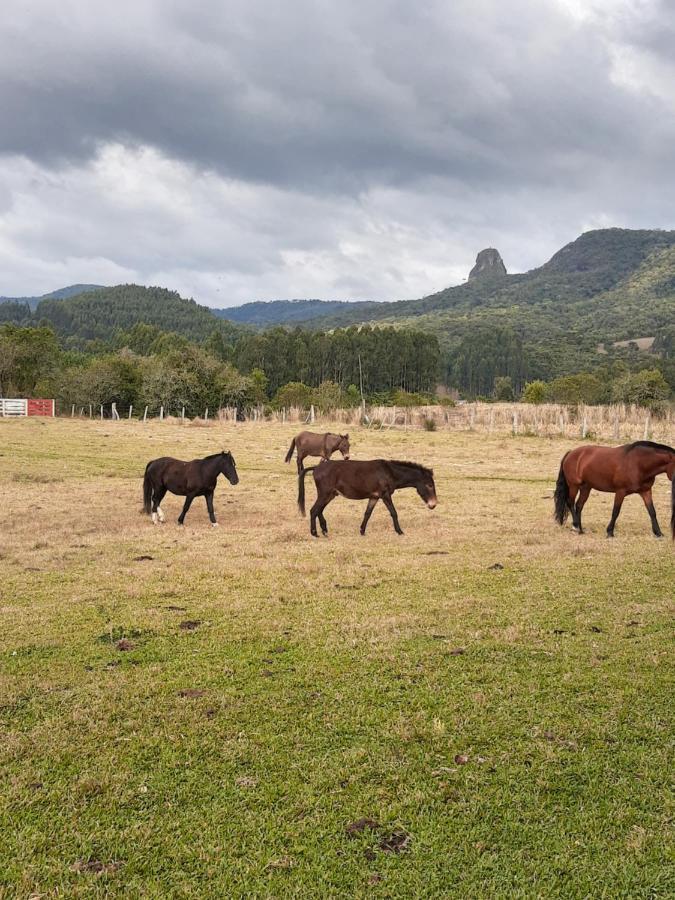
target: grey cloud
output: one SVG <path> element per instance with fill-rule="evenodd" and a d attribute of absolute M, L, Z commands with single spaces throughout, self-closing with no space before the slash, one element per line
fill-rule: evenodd
<path fill-rule="evenodd" d="M 108 6 L 80 0 L 58 5 L 51 0 L 5 0 L 0 25 L 0 259 L 4 280 L 0 294 L 37 293 L 59 286 L 62 279 L 86 282 L 126 278 L 165 283 L 214 306 L 289 295 L 398 300 L 439 289 L 465 276 L 481 246 L 499 246 L 511 271 L 538 265 L 584 228 L 608 225 L 672 227 L 675 190 L 671 175 L 675 106 L 666 33 L 673 31 L 673 4 L 614 0 L 499 0 L 411 3 L 407 0 L 288 0 L 188 2 L 184 0 L 121 0 Z"/>
<path fill-rule="evenodd" d="M 147 3 L 141 20 L 123 3 L 119 20 L 97 23 L 97 14 L 84 12 L 77 27 L 44 3 L 31 18 L 15 0 L 12 34 L 0 38 L 10 49 L 0 60 L 0 106 L 5 112 L 0 148 L 52 163 L 91 156 L 101 143 L 112 141 L 154 145 L 167 154 L 236 178 L 315 189 L 359 191 L 374 183 L 408 183 L 426 175 L 451 175 L 470 181 L 529 183 L 561 174 L 574 177 L 588 164 L 588 154 L 634 155 L 649 138 L 654 116 L 642 99 L 630 96 L 611 82 L 606 48 L 597 29 L 581 29 L 555 4 L 531 0 L 418 4 L 383 2 L 315 2 Z"/>

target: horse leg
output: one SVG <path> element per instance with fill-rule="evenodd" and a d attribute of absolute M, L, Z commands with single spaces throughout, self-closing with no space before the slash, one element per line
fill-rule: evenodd
<path fill-rule="evenodd" d="M 337 495 L 337 493 L 331 493 L 325 500 L 322 498 L 318 498 L 313 509 L 315 509 L 315 514 L 319 521 L 323 536 L 327 536 L 328 532 L 327 523 L 322 511 L 326 508 L 326 507 Z M 317 536 L 315 532 L 313 536 Z"/>
<path fill-rule="evenodd" d="M 218 523 L 217 523 L 214 511 L 213 498 L 215 492 L 212 491 L 205 494 L 205 499 L 209 516 L 212 526 L 212 527 L 216 527 Z"/>
<path fill-rule="evenodd" d="M 660 538 L 664 536 L 659 526 L 653 501 L 651 488 L 649 488 L 640 492 L 640 493 L 649 514 L 653 533 L 655 537 Z"/>
<path fill-rule="evenodd" d="M 576 517 L 576 521 L 575 526 L 579 534 L 584 533 L 581 522 L 581 512 L 591 492 L 591 488 L 586 485 L 582 485 L 575 505 Z"/>
<path fill-rule="evenodd" d="M 178 524 L 182 526 L 184 522 L 185 517 L 194 499 L 195 495 L 191 494 L 186 497 L 183 509 L 178 519 Z"/>
<path fill-rule="evenodd" d="M 569 482 L 568 497 L 568 504 L 572 517 L 572 528 L 578 532 L 579 528 L 578 518 L 576 508 L 576 498 L 580 487 L 579 483 L 573 482 Z"/>
<path fill-rule="evenodd" d="M 151 508 L 152 510 L 152 520 L 154 524 L 162 523 L 166 520 L 160 505 L 167 491 L 167 489 L 163 486 L 161 486 L 153 491 L 153 499 Z"/>
<path fill-rule="evenodd" d="M 615 525 L 621 510 L 622 504 L 626 496 L 626 492 L 622 490 L 615 492 L 614 504 L 611 518 L 607 528 L 607 537 L 613 538 Z"/>
<path fill-rule="evenodd" d="M 362 536 L 365 535 L 366 531 L 367 524 L 371 516 L 375 506 L 379 498 L 370 498 L 360 527 L 360 532 Z"/>
<path fill-rule="evenodd" d="M 390 513 L 396 533 L 402 536 L 403 532 L 400 526 L 397 513 L 390 495 L 388 494 L 383 494 L 382 499 Z"/>

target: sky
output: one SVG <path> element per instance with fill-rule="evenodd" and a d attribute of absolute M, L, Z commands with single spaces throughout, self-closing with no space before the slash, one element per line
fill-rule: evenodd
<path fill-rule="evenodd" d="M 73 283 L 164 285 L 209 306 L 226 307 L 254 300 L 297 298 L 397 300 L 418 297 L 464 281 L 480 248 L 497 247 L 510 272 L 532 269 L 582 232 L 597 227 L 675 228 L 675 0 L 273 0 L 30 0 L 3 0 L 0 18 L 0 296 L 37 295 Z"/>

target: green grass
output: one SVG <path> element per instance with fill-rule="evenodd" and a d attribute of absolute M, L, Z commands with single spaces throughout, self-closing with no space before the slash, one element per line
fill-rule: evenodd
<path fill-rule="evenodd" d="M 585 511 L 588 534 L 580 538 L 552 524 L 550 493 L 565 442 L 443 433 L 354 433 L 353 456 L 409 457 L 434 466 L 441 505 L 432 514 L 408 491 L 395 497 L 405 535 L 397 538 L 385 510 L 377 507 L 364 540 L 357 534 L 363 505 L 339 500 L 327 508 L 330 538 L 313 541 L 294 507 L 296 480 L 283 460 L 291 429 L 248 425 L 193 429 L 156 423 L 0 422 L 0 483 L 3 494 L 0 607 L 0 895 L 192 897 L 665 897 L 673 895 L 672 820 L 672 609 L 675 557 L 671 541 L 654 541 L 640 499 L 628 498 L 613 543 L 603 537 L 612 497 L 593 495 Z M 139 514 L 139 476 L 147 459 L 167 452 L 187 459 L 223 446 L 233 449 L 242 483 L 219 487 L 215 500 L 221 528 L 210 530 L 203 503 L 196 501 L 183 530 L 174 525 L 181 501 L 166 498 L 167 526 L 154 528 Z M 663 478 L 655 495 L 663 526 L 667 522 L 669 484 Z M 411 836 L 400 854 L 379 848 L 397 830 Z M 349 837 L 345 827 L 366 816 L 379 825 Z M 89 860 L 102 863 L 101 872 L 86 871 Z M 117 650 L 120 637 L 133 649 Z"/>

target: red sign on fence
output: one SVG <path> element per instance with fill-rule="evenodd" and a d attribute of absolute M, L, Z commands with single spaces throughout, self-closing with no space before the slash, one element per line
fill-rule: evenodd
<path fill-rule="evenodd" d="M 47 416 L 51 417 L 55 416 L 54 399 L 28 399 L 27 404 L 27 416 Z"/>

